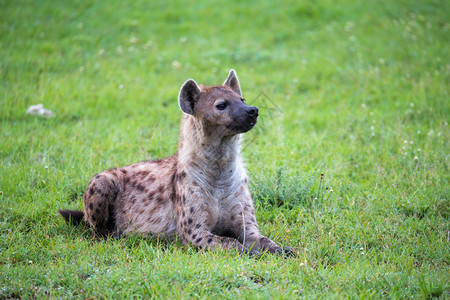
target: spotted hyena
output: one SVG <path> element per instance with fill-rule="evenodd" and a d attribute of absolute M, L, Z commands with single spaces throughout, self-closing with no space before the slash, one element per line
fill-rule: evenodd
<path fill-rule="evenodd" d="M 193 80 L 185 81 L 179 93 L 179 106 L 183 113 L 181 124 L 178 153 L 165 159 L 142 162 L 119 168 L 115 168 L 99 173 L 92 178 L 84 195 L 84 212 L 60 210 L 63 217 L 76 223 L 82 222 L 86 223 L 102 236 L 113 235 L 117 237 L 133 233 L 172 238 L 176 237 L 184 243 L 190 243 L 201 248 L 211 248 L 220 247 L 254 253 L 265 250 L 275 253 L 291 252 L 290 248 L 282 248 L 259 232 L 251 195 L 248 186 L 248 179 L 240 153 L 241 134 L 251 130 L 257 122 L 258 108 L 245 103 L 235 71 L 231 70 L 223 85 L 210 87 L 201 87 Z"/>

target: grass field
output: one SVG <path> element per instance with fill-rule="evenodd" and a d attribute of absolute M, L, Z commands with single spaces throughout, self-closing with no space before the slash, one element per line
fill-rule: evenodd
<path fill-rule="evenodd" d="M 404 298 L 450 297 L 450 248 L 449 95 L 450 63 L 449 46 L 450 26 L 448 1 L 288 1 L 207 1 L 16 1 L 0 0 L 0 298 L 222 298 Z M 176 151 L 180 115 L 176 96 L 181 85 L 188 77 L 209 86 L 224 82 L 230 68 L 236 69 L 247 103 L 260 107 L 260 119 L 255 129 L 247 134 L 243 147 L 261 231 L 282 245 L 298 247 L 298 257 L 285 259 L 268 254 L 258 259 L 223 251 L 210 252 L 142 237 L 102 241 L 94 240 L 89 229 L 68 226 L 56 213 L 59 208 L 81 209 L 83 192 L 91 176 L 107 168 L 170 155 Z M 56 114 L 52 119 L 25 114 L 28 106 L 41 103 Z"/>

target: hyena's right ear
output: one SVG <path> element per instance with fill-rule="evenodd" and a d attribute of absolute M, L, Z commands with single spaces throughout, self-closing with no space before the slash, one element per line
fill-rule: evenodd
<path fill-rule="evenodd" d="M 183 85 L 180 90 L 179 95 L 179 105 L 182 111 L 185 113 L 193 115 L 196 102 L 197 102 L 201 93 L 201 89 L 200 88 L 194 80 L 190 79 L 183 84 Z"/>

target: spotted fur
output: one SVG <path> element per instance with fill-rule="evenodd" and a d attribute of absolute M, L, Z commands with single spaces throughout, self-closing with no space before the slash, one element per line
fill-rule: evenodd
<path fill-rule="evenodd" d="M 251 195 L 248 186 L 248 179 L 240 153 L 241 134 L 252 129 L 257 120 L 258 108 L 245 104 L 236 74 L 232 69 L 223 85 L 211 87 L 199 87 L 194 80 L 187 80 L 179 92 L 179 105 L 183 113 L 181 124 L 178 152 L 172 156 L 161 160 L 142 162 L 123 167 L 107 170 L 96 175 L 92 178 L 84 195 L 84 212 L 60 211 L 64 218 L 80 222 L 80 217 L 99 234 L 121 236 L 133 233 L 169 238 L 177 237 L 185 243 L 190 243 L 201 248 L 217 248 L 235 249 L 241 252 L 257 252 L 266 250 L 276 253 L 287 251 L 259 232 Z"/>

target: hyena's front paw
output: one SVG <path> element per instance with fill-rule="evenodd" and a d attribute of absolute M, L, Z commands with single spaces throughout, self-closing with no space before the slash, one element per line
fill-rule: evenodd
<path fill-rule="evenodd" d="M 261 249 L 275 254 L 282 255 L 286 257 L 292 257 L 296 255 L 294 248 L 288 247 L 282 247 L 278 246 L 275 242 L 266 237 L 262 237 L 260 240 Z"/>
<path fill-rule="evenodd" d="M 295 250 L 295 248 L 289 247 L 279 247 L 276 251 L 277 254 L 282 255 L 286 257 L 295 257 L 297 254 Z"/>

